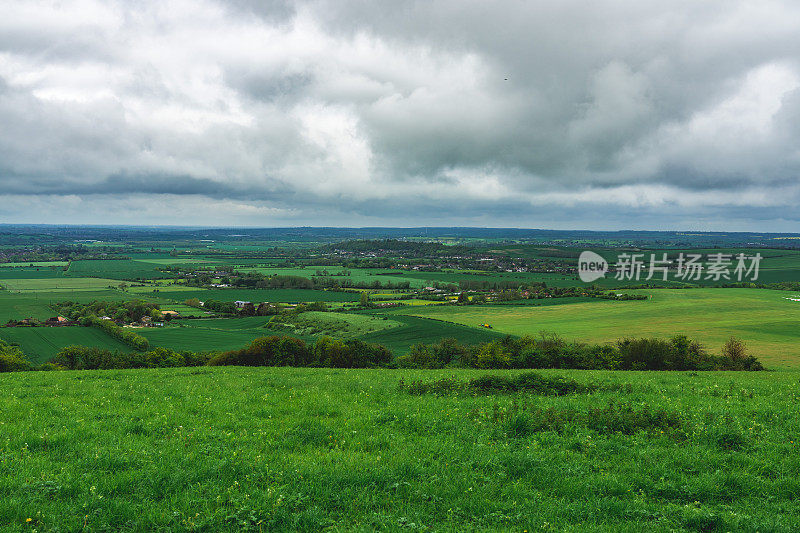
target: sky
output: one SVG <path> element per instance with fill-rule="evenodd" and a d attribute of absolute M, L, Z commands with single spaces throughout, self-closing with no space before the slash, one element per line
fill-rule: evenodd
<path fill-rule="evenodd" d="M 202 0 L 182 1 L 0 1 L 0 223 L 115 224 L 242 226 L 463 226 L 568 229 L 641 229 L 734 231 L 800 231 L 800 1 L 497 0 L 365 1 Z"/>

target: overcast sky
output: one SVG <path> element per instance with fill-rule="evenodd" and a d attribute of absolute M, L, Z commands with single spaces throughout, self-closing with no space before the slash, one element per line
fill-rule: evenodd
<path fill-rule="evenodd" d="M 387 226 L 453 225 L 581 229 L 664 229 L 800 231 L 800 2 L 786 1 L 412 1 L 103 1 L 82 0 L 49 2 L 0 0 L 0 222 L 23 223 Z"/>

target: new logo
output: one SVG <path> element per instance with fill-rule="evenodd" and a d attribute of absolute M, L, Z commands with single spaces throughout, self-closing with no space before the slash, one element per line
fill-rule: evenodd
<path fill-rule="evenodd" d="M 580 279 L 584 282 L 589 283 L 605 276 L 609 269 L 608 262 L 601 256 L 591 251 L 583 251 L 579 257 L 579 266 L 578 271 Z"/>

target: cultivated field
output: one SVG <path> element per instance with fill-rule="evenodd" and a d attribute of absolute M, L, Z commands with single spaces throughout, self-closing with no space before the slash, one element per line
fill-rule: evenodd
<path fill-rule="evenodd" d="M 67 293 L 77 291 L 94 291 L 112 286 L 117 287 L 121 282 L 113 279 L 93 278 L 46 278 L 44 279 L 6 279 L 0 280 L 0 284 L 7 290 L 13 292 L 52 292 Z M 69 295 L 62 295 L 62 298 L 67 299 Z"/>
<path fill-rule="evenodd" d="M 131 348 L 96 328 L 82 327 L 17 327 L 15 328 L 0 328 L 0 338 L 7 342 L 22 346 L 29 359 L 35 364 L 41 364 L 50 360 L 63 348 L 70 345 L 81 345 L 119 351 L 128 352 Z"/>
<path fill-rule="evenodd" d="M 535 335 L 541 331 L 556 332 L 568 339 L 598 342 L 612 341 L 625 336 L 652 336 L 667 337 L 679 333 L 700 340 L 712 350 L 717 350 L 732 334 L 745 340 L 753 353 L 771 367 L 800 367 L 800 301 L 789 300 L 798 296 L 792 292 L 757 289 L 655 289 L 624 292 L 646 294 L 651 299 L 639 301 L 620 301 L 600 300 L 566 305 L 526 306 L 431 306 L 407 308 L 390 312 L 444 320 L 474 327 L 489 322 L 494 331 L 516 335 Z"/>

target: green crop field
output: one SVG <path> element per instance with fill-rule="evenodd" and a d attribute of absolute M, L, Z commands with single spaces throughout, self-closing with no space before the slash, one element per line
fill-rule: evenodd
<path fill-rule="evenodd" d="M 454 322 L 474 327 L 487 322 L 498 332 L 520 335 L 527 334 L 535 335 L 540 331 L 556 332 L 567 338 L 585 341 L 611 341 L 627 336 L 651 336 L 666 337 L 680 333 L 699 340 L 712 350 L 717 351 L 728 337 L 735 335 L 746 341 L 752 353 L 771 367 L 800 367 L 800 302 L 788 299 L 797 295 L 791 292 L 760 289 L 656 289 L 625 292 L 647 294 L 651 299 L 640 301 L 616 301 L 602 300 L 569 305 L 533 306 L 432 306 L 405 308 L 394 312 Z"/>
<path fill-rule="evenodd" d="M 0 268 L 19 267 L 32 267 L 36 268 L 47 267 L 63 267 L 68 266 L 69 262 L 65 261 L 39 261 L 35 262 L 18 262 L 0 263 Z"/>
<path fill-rule="evenodd" d="M 6 280 L 29 279 L 44 279 L 63 278 L 64 272 L 62 267 L 42 267 L 40 268 L 22 267 L 16 268 L 0 268 L 0 285 Z"/>
<path fill-rule="evenodd" d="M 119 280 L 129 280 L 173 277 L 171 273 L 158 270 L 159 265 L 141 261 L 120 259 L 112 260 L 88 260 L 72 261 L 65 275 L 71 277 L 90 277 L 109 278 Z"/>
<path fill-rule="evenodd" d="M 477 395 L 411 396 L 398 384 L 453 375 L 464 380 L 482 373 L 462 370 L 420 371 L 245 368 L 232 367 L 0 374 L 3 401 L 0 405 L 0 521 L 6 531 L 271 531 L 275 530 L 398 531 L 744 531 L 794 532 L 800 530 L 800 453 L 800 402 L 797 373 L 663 373 L 552 371 L 544 375 L 565 375 L 584 383 L 603 383 L 607 389 L 559 397 L 525 394 L 490 396 Z"/>
<path fill-rule="evenodd" d="M 152 347 L 162 347 L 176 350 L 205 351 L 228 350 L 241 348 L 256 338 L 269 335 L 276 334 L 264 327 L 268 321 L 268 317 L 250 317 L 234 319 L 209 319 L 175 320 L 165 327 L 159 328 L 144 328 L 136 331 L 141 335 L 145 336 L 150 342 Z"/>
<path fill-rule="evenodd" d="M 99 289 L 104 289 L 110 286 L 117 286 L 120 282 L 112 279 L 92 278 L 64 278 L 24 279 L 6 279 L 0 280 L 0 283 L 6 290 L 14 292 L 53 292 L 66 293 L 78 291 L 95 291 Z"/>
<path fill-rule="evenodd" d="M 14 328 L 0 328 L 0 337 L 7 342 L 18 344 L 31 361 L 35 364 L 40 364 L 46 362 L 56 355 L 63 347 L 71 345 L 80 345 L 128 352 L 132 350 L 130 347 L 114 339 L 98 329 L 89 327 L 16 327 Z"/>

